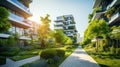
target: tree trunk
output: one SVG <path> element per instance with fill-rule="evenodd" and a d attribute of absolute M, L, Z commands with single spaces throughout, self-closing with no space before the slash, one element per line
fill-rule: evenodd
<path fill-rule="evenodd" d="M 98 39 L 95 40 L 97 40 L 96 43 L 96 52 L 98 52 Z"/>

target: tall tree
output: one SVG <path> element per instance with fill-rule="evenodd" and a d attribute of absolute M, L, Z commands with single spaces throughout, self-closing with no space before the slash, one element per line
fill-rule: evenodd
<path fill-rule="evenodd" d="M 73 43 L 72 39 L 70 37 L 66 36 L 64 36 L 65 41 L 64 39 L 64 41 L 66 45 L 72 45 Z"/>
<path fill-rule="evenodd" d="M 46 47 L 46 44 L 45 43 L 47 39 L 49 36 L 50 28 L 50 24 L 48 24 L 52 21 L 49 19 L 49 15 L 48 14 L 44 17 L 40 17 L 42 23 L 41 24 L 38 29 L 38 33 L 39 39 L 41 43 L 41 47 Z"/>
<path fill-rule="evenodd" d="M 5 32 L 7 32 L 11 26 L 11 25 L 8 21 L 9 13 L 7 9 L 3 7 L 0 7 L 0 33 Z"/>
<path fill-rule="evenodd" d="M 88 27 L 84 33 L 84 40 L 86 40 L 86 41 L 98 36 L 107 36 L 105 35 L 109 32 L 109 28 L 106 21 L 101 19 L 101 20 L 96 19 L 92 21 L 91 21 L 88 26 Z"/>
<path fill-rule="evenodd" d="M 116 27 L 118 26 L 114 26 L 110 29 L 113 31 L 109 34 L 111 34 L 111 39 L 115 39 L 117 42 L 116 41 L 117 45 L 114 46 L 118 47 L 119 46 L 120 34 L 120 26 Z"/>
<path fill-rule="evenodd" d="M 63 44 L 64 44 L 64 39 L 65 41 L 64 36 L 65 36 L 62 30 L 56 30 L 56 33 L 55 31 L 54 36 L 56 43 Z"/>

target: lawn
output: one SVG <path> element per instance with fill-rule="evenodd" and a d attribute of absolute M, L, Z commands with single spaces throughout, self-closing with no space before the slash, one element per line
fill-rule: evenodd
<path fill-rule="evenodd" d="M 61 58 L 61 60 L 60 61 L 53 64 L 47 64 L 45 60 L 39 59 L 41 60 L 37 60 L 31 63 L 28 63 L 20 67 L 36 67 L 34 66 L 43 67 L 58 67 L 70 54 L 78 47 L 65 46 L 60 48 L 59 49 L 64 49 L 65 51 L 65 56 Z M 53 49 L 57 49 L 59 48 L 51 48 Z"/>
<path fill-rule="evenodd" d="M 120 56 L 112 55 L 111 56 L 110 52 L 103 52 L 97 53 L 95 52 L 95 48 L 85 48 L 87 47 L 84 48 L 89 55 L 102 67 L 119 67 L 120 65 Z"/>
<path fill-rule="evenodd" d="M 37 56 L 39 53 L 40 51 L 41 53 L 42 49 L 33 49 L 35 50 L 31 50 L 27 51 L 29 50 L 21 51 L 16 55 L 9 58 L 13 59 L 12 60 L 16 61 L 28 58 L 35 56 Z"/>

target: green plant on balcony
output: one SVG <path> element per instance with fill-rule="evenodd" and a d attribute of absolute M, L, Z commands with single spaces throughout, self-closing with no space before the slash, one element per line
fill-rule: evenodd
<path fill-rule="evenodd" d="M 120 12 L 120 5 L 117 9 L 118 12 Z"/>
<path fill-rule="evenodd" d="M 88 19 L 91 20 L 93 17 L 93 13 L 88 15 Z"/>
<path fill-rule="evenodd" d="M 62 18 L 65 22 L 67 20 L 64 15 L 63 17 L 62 15 Z"/>
<path fill-rule="evenodd" d="M 114 12 L 115 14 L 115 9 L 116 11 L 115 7 L 108 9 L 106 13 L 105 14 L 106 17 L 109 18 L 111 17 Z"/>
<path fill-rule="evenodd" d="M 15 34 L 13 34 L 14 37 L 17 41 L 20 37 L 20 35 L 17 31 Z"/>
<path fill-rule="evenodd" d="M 68 29 L 75 29 L 75 26 L 69 26 Z"/>
<path fill-rule="evenodd" d="M 75 24 L 75 22 L 73 18 L 71 24 Z"/>
<path fill-rule="evenodd" d="M 97 12 L 102 10 L 102 7 L 96 7 L 98 8 L 94 8 L 92 15 L 93 13 L 93 15 Z"/>
<path fill-rule="evenodd" d="M 19 0 L 22 4 L 29 8 L 29 4 L 31 3 L 31 0 Z"/>

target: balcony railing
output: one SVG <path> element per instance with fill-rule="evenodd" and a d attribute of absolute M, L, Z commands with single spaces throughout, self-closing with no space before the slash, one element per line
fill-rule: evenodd
<path fill-rule="evenodd" d="M 10 12 L 10 17 L 15 19 L 21 22 L 23 22 L 24 18 L 19 16 L 15 14 Z"/>
<path fill-rule="evenodd" d="M 109 22 L 110 23 L 114 21 L 115 19 L 119 17 L 119 12 L 118 12 L 114 14 L 110 17 Z"/>
<path fill-rule="evenodd" d="M 27 36 L 20 36 L 20 38 L 18 39 L 25 40 L 31 40 L 31 38 Z"/>
<path fill-rule="evenodd" d="M 19 16 L 15 14 L 10 12 L 10 14 L 9 19 L 18 23 L 23 25 L 24 26 L 31 27 L 31 25 L 30 24 L 25 22 L 24 20 L 26 20 L 24 18 Z M 28 20 L 28 22 L 29 22 L 29 21 Z"/>
<path fill-rule="evenodd" d="M 63 23 L 62 22 L 59 22 L 55 23 L 55 25 L 63 25 Z"/>
<path fill-rule="evenodd" d="M 97 19 L 99 19 L 101 15 L 105 13 L 105 10 L 101 10 L 103 11 L 97 11 L 94 15 L 92 19 L 92 20 Z"/>
<path fill-rule="evenodd" d="M 54 29 L 65 29 L 62 27 L 54 27 Z"/>
<path fill-rule="evenodd" d="M 29 8 L 26 7 L 21 3 L 17 0 L 6 0 L 9 2 L 13 4 L 27 12 L 31 14 Z"/>
<path fill-rule="evenodd" d="M 11 35 L 8 34 L 0 33 L 0 38 L 7 38 Z"/>
<path fill-rule="evenodd" d="M 117 1 L 118 0 L 112 0 L 114 1 L 107 6 L 107 10 L 113 6 Z"/>
<path fill-rule="evenodd" d="M 66 36 L 74 36 L 74 34 L 66 34 Z"/>

